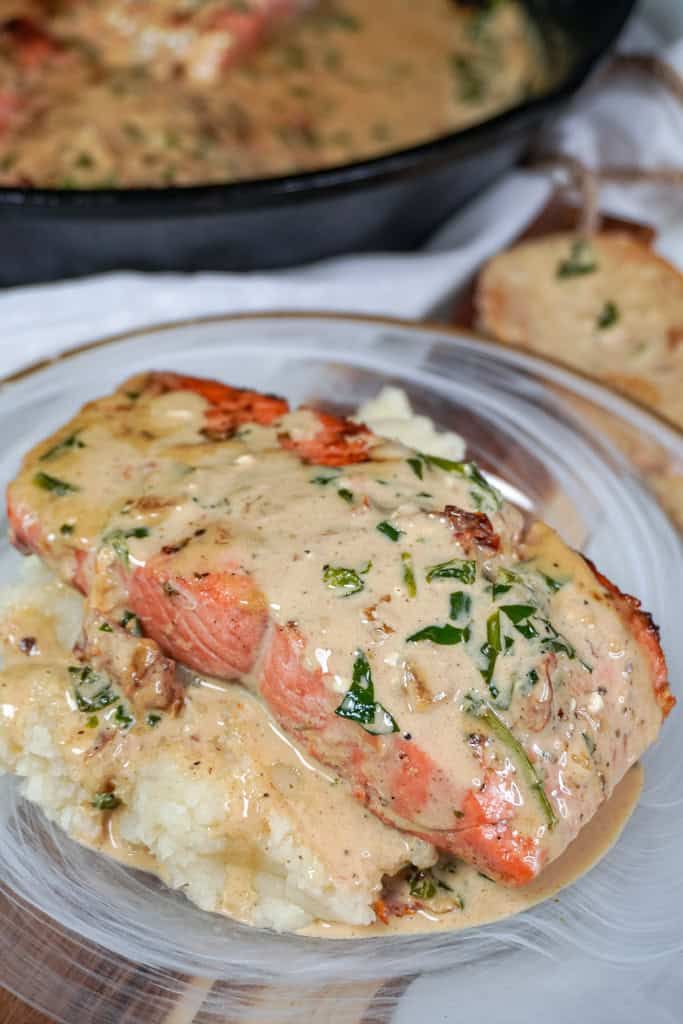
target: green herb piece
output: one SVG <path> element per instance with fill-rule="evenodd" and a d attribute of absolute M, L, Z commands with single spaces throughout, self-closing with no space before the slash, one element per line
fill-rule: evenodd
<path fill-rule="evenodd" d="M 409 597 L 415 598 L 417 593 L 417 589 L 411 554 L 404 552 L 401 555 L 403 567 L 403 581 Z"/>
<path fill-rule="evenodd" d="M 492 697 L 496 699 L 500 692 L 493 682 L 494 671 L 498 656 L 502 651 L 502 634 L 499 611 L 488 616 L 487 623 L 487 639 L 480 649 L 486 660 L 486 665 L 480 672 L 487 684 Z"/>
<path fill-rule="evenodd" d="M 428 466 L 438 468 L 444 471 L 453 473 L 475 484 L 481 493 L 477 496 L 481 507 L 488 501 L 488 505 L 496 511 L 502 507 L 502 498 L 498 491 L 490 485 L 479 469 L 476 463 L 472 461 L 457 461 L 435 456 L 422 454 L 421 457 Z M 472 492 L 473 498 L 476 492 Z"/>
<path fill-rule="evenodd" d="M 476 579 L 476 563 L 474 560 L 453 559 L 427 568 L 426 577 L 427 582 L 431 582 L 436 579 L 457 579 L 466 584 L 473 584 Z"/>
<path fill-rule="evenodd" d="M 352 720 L 359 724 L 368 732 L 374 735 L 383 735 L 398 732 L 399 728 L 392 716 L 381 704 L 375 701 L 374 686 L 370 665 L 364 652 L 357 650 L 352 673 L 352 684 L 335 712 L 338 716 Z"/>
<path fill-rule="evenodd" d="M 90 712 L 98 710 L 117 702 L 119 698 L 111 689 L 110 685 L 107 686 L 95 693 L 93 697 L 85 697 L 78 688 L 74 692 L 74 694 L 78 709 L 83 712 Z"/>
<path fill-rule="evenodd" d="M 560 590 L 566 581 L 560 581 L 544 573 L 540 572 L 539 575 L 540 575 L 551 592 L 556 592 Z"/>
<path fill-rule="evenodd" d="M 456 818 L 460 819 L 464 818 L 464 812 L 460 810 L 456 809 L 454 809 L 453 813 Z M 455 870 L 455 868 L 452 869 Z"/>
<path fill-rule="evenodd" d="M 518 574 L 506 569 L 499 569 L 496 580 L 492 585 L 492 595 L 494 600 L 498 597 L 510 591 L 514 583 L 520 583 L 521 579 Z"/>
<path fill-rule="evenodd" d="M 96 728 L 99 724 L 99 720 L 97 715 L 91 715 L 85 723 L 87 728 Z"/>
<path fill-rule="evenodd" d="M 487 77 L 482 73 L 482 69 L 478 67 L 475 61 L 461 54 L 453 54 L 450 58 L 450 67 L 456 82 L 458 97 L 464 102 L 471 103 L 480 102 L 485 98 L 487 90 Z"/>
<path fill-rule="evenodd" d="M 501 611 L 510 619 L 518 633 L 528 639 L 532 639 L 538 637 L 538 632 L 529 620 L 530 616 L 536 613 L 537 609 L 532 605 L 509 605 L 501 606 Z"/>
<path fill-rule="evenodd" d="M 348 503 L 352 504 L 354 500 L 353 492 L 345 488 L 340 488 L 337 492 L 342 499 Z"/>
<path fill-rule="evenodd" d="M 332 474 L 334 475 L 322 476 L 318 476 L 311 478 L 310 482 L 319 486 L 325 486 L 334 480 L 338 479 L 339 474 Z"/>
<path fill-rule="evenodd" d="M 124 563 L 128 564 L 130 556 L 127 540 L 132 538 L 141 539 L 148 537 L 151 531 L 146 527 L 136 527 L 125 530 L 117 529 L 109 532 L 102 538 L 105 542 L 110 544 L 116 554 Z"/>
<path fill-rule="evenodd" d="M 437 894 L 437 885 L 433 877 L 429 871 L 415 869 L 410 875 L 408 879 L 410 894 L 420 899 L 431 899 Z"/>
<path fill-rule="evenodd" d="M 78 487 L 60 479 L 40 471 L 33 476 L 33 483 L 42 489 L 53 493 L 58 496 L 62 496 L 79 491 Z"/>
<path fill-rule="evenodd" d="M 85 444 L 80 440 L 78 433 L 74 433 L 57 443 L 41 456 L 39 461 L 49 461 L 75 448 L 84 448 Z"/>
<path fill-rule="evenodd" d="M 99 628 L 99 631 L 107 633 L 113 633 L 113 628 L 108 622 L 104 622 Z"/>
<path fill-rule="evenodd" d="M 75 681 L 74 698 L 79 710 L 83 712 L 94 712 L 117 702 L 119 698 L 111 688 L 111 684 L 105 678 L 94 671 L 91 666 L 69 666 L 69 672 Z M 83 693 L 84 688 L 89 692 Z"/>
<path fill-rule="evenodd" d="M 143 635 L 143 630 L 139 619 L 132 611 L 126 610 L 123 615 L 119 623 L 119 625 L 133 635 L 139 637 Z"/>
<path fill-rule="evenodd" d="M 442 626 L 436 625 L 428 626 L 408 637 L 407 642 L 431 641 L 433 643 L 441 645 L 455 645 L 464 641 L 468 641 L 470 636 L 470 630 L 468 626 L 461 628 L 453 626 L 449 623 Z"/>
<path fill-rule="evenodd" d="M 595 752 L 596 748 L 596 744 L 593 738 L 589 734 L 582 732 L 581 734 L 589 754 L 592 757 Z"/>
<path fill-rule="evenodd" d="M 564 279 L 593 273 L 599 268 L 591 245 L 586 239 L 577 239 L 572 244 L 569 257 L 558 264 L 556 274 L 557 278 Z"/>
<path fill-rule="evenodd" d="M 91 802 L 93 807 L 102 811 L 109 811 L 118 808 L 121 804 L 121 800 L 112 792 L 102 792 L 95 794 Z"/>
<path fill-rule="evenodd" d="M 613 301 L 607 301 L 605 304 L 596 321 L 596 325 L 598 329 L 606 329 L 612 326 L 618 322 L 620 316 L 618 308 Z"/>
<path fill-rule="evenodd" d="M 150 711 L 146 717 L 146 721 L 147 725 L 153 728 L 157 726 L 161 720 L 161 715 Z"/>
<path fill-rule="evenodd" d="M 135 722 L 134 717 L 127 713 L 123 705 L 119 703 L 113 716 L 113 720 L 124 728 L 128 728 Z"/>
<path fill-rule="evenodd" d="M 349 568 L 326 565 L 323 568 L 323 580 L 329 589 L 341 589 L 347 592 L 341 596 L 346 598 L 363 590 L 365 584 L 361 577 L 369 572 L 372 566 L 372 562 L 368 562 L 366 566 L 357 571 Z"/>
<path fill-rule="evenodd" d="M 140 391 L 126 391 L 125 394 L 128 399 L 132 401 L 136 401 L 140 397 L 141 393 Z"/>
<path fill-rule="evenodd" d="M 472 603 L 470 595 L 462 591 L 456 591 L 450 595 L 450 618 L 456 621 L 463 618 L 470 616 Z"/>
<path fill-rule="evenodd" d="M 541 639 L 541 649 L 545 652 L 564 653 L 570 659 L 576 658 L 576 651 L 569 641 L 559 633 L 547 619 L 540 619 L 549 634 Z M 590 671 L 593 671 L 587 666 L 585 667 Z"/>
<path fill-rule="evenodd" d="M 74 525 L 67 523 L 65 523 L 60 526 L 60 534 L 65 535 L 69 535 L 73 534 L 74 530 Z"/>
<path fill-rule="evenodd" d="M 413 458 L 408 458 L 407 462 L 410 466 L 417 477 L 421 480 L 423 479 L 423 463 L 420 457 L 415 457 Z"/>
<path fill-rule="evenodd" d="M 394 542 L 398 541 L 403 532 L 394 527 L 392 524 L 387 521 L 382 521 L 377 525 L 376 529 L 390 540 Z"/>
<path fill-rule="evenodd" d="M 463 710 L 479 719 L 490 731 L 511 753 L 529 788 L 534 792 L 550 830 L 554 828 L 558 821 L 557 817 L 546 793 L 542 782 L 524 748 L 490 704 L 476 693 L 470 692 L 463 701 Z"/>

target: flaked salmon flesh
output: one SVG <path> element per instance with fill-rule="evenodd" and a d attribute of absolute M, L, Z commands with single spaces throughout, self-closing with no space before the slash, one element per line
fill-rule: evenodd
<path fill-rule="evenodd" d="M 65 426 L 28 454 L 6 497 L 12 540 L 21 551 L 35 553 L 88 597 L 78 658 L 119 685 L 133 714 L 181 714 L 186 677 L 176 666 L 246 686 L 261 698 L 277 723 L 298 745 L 350 783 L 357 798 L 386 823 L 418 836 L 506 884 L 523 885 L 563 851 L 657 734 L 673 704 L 656 627 L 634 599 L 623 593 L 540 522 L 530 524 L 494 490 L 474 464 L 431 457 L 377 437 L 363 425 L 313 409 L 291 410 L 284 399 L 171 372 L 156 372 L 132 378 L 109 396 L 90 403 Z"/>

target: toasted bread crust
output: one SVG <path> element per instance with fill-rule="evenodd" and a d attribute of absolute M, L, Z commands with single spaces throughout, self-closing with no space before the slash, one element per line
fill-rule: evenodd
<path fill-rule="evenodd" d="M 479 275 L 475 298 L 477 326 L 503 342 L 551 357 L 607 383 L 620 392 L 648 406 L 678 426 L 683 426 L 683 397 L 680 386 L 683 375 L 683 292 L 683 275 L 642 240 L 628 233 L 600 233 L 587 243 L 592 269 L 565 272 L 577 237 L 566 231 L 523 242 L 491 259 Z"/>

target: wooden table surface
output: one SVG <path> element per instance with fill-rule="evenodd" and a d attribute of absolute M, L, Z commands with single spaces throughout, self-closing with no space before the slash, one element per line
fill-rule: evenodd
<path fill-rule="evenodd" d="M 128 1024 L 146 1024 L 153 1021 L 165 1024 L 215 1024 L 222 1019 L 228 1024 L 273 1024 L 275 1007 L 278 1021 L 283 1008 L 283 996 L 263 993 L 259 997 L 255 992 L 252 1004 L 238 1015 L 220 1018 L 209 1007 L 212 982 L 198 981 L 193 985 L 189 985 L 186 996 L 180 1000 L 176 1008 L 160 1017 L 153 1009 L 148 1011 L 138 1005 L 120 1019 Z M 304 1021 L 308 1024 L 389 1024 L 392 1014 L 391 1007 L 413 979 L 408 978 L 383 986 L 365 985 L 365 992 L 356 992 L 359 1001 L 346 1009 L 337 1009 L 331 1017 L 330 996 L 334 1001 L 334 990 L 327 988 L 325 1003 L 319 1002 L 314 994 L 308 996 L 290 995 L 292 1015 L 285 1017 L 285 1021 Z M 0 988 L 0 1024 L 55 1024 L 56 1019 L 33 1008 L 6 990 Z M 70 1024 L 96 1024 L 101 1019 L 95 1010 L 93 1015 L 87 1018 L 80 1014 L 60 1018 Z M 343 995 L 340 987 L 338 995 Z"/>
<path fill-rule="evenodd" d="M 4 1024 L 51 1024 L 54 1020 L 33 1009 L 3 989 L 0 993 L 0 1021 Z"/>

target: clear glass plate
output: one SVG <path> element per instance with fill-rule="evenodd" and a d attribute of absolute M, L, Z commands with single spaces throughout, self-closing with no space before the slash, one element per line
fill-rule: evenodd
<path fill-rule="evenodd" d="M 233 1021 L 328 1020 L 359 1021 L 372 1001 L 374 1019 L 456 1021 L 481 1010 L 484 987 L 488 1020 L 529 1021 L 551 1005 L 554 1022 L 606 1021 L 638 1022 L 647 1003 L 649 1024 L 676 1020 L 672 1007 L 680 1004 L 681 983 L 672 967 L 683 949 L 683 878 L 679 867 L 683 838 L 683 804 L 678 790 L 683 772 L 683 730 L 680 712 L 674 711 L 656 748 L 645 757 L 645 794 L 620 840 L 598 866 L 555 899 L 511 920 L 463 933 L 385 940 L 326 942 L 249 929 L 200 910 L 147 875 L 121 867 L 73 843 L 21 798 L 13 778 L 0 778 L 0 982 L 60 1021 Z M 469 455 L 493 472 L 508 495 L 547 519 L 575 546 L 580 546 L 622 589 L 638 595 L 660 624 L 675 691 L 683 669 L 681 634 L 681 537 L 643 478 L 649 474 L 668 503 L 683 470 L 683 444 L 679 435 L 650 415 L 596 385 L 559 368 L 463 334 L 390 322 L 319 316 L 218 318 L 146 330 L 89 346 L 12 379 L 0 389 L 0 482 L 4 488 L 27 448 L 70 416 L 83 402 L 113 388 L 124 376 L 149 368 L 174 369 L 286 395 L 293 403 L 316 402 L 348 411 L 390 382 L 406 389 L 416 409 L 466 437 Z M 14 576 L 19 560 L 4 540 L 0 549 L 0 584 Z"/>

